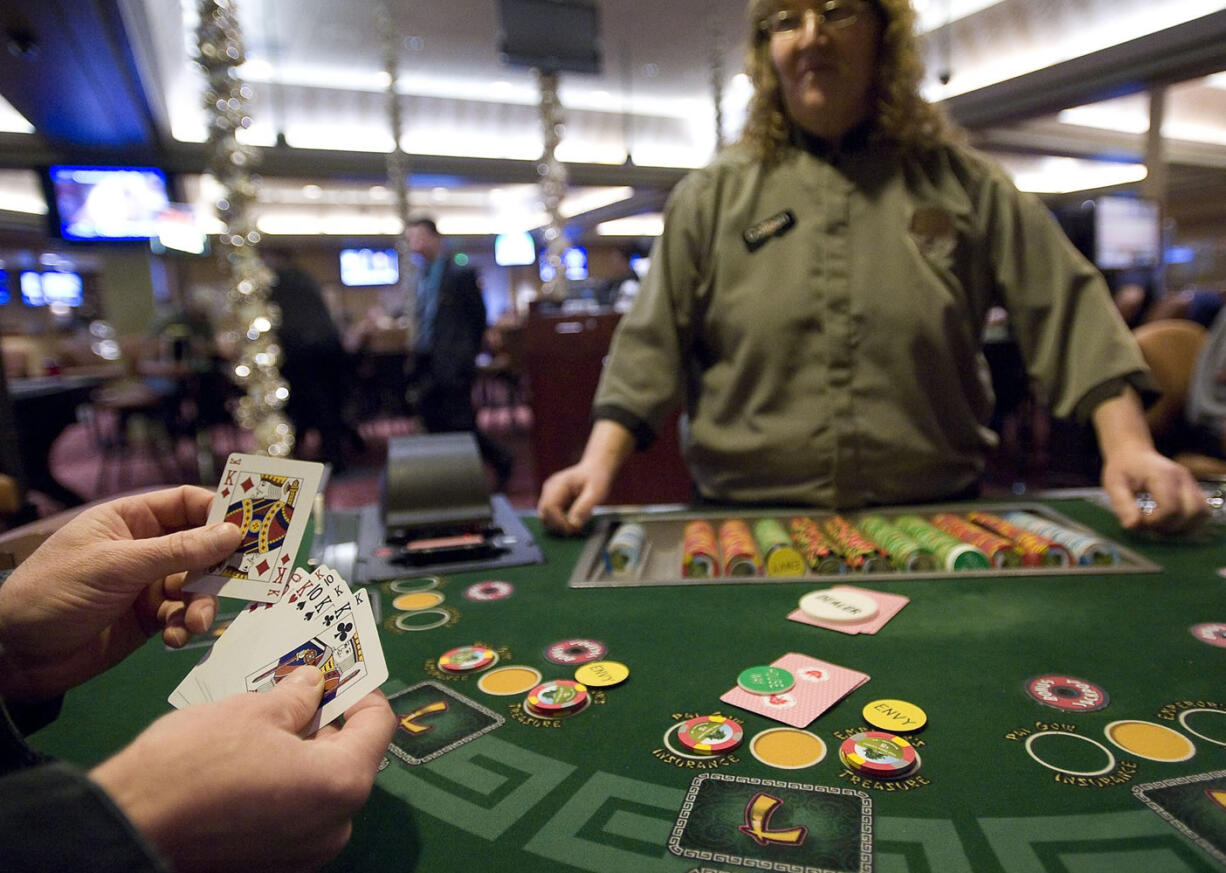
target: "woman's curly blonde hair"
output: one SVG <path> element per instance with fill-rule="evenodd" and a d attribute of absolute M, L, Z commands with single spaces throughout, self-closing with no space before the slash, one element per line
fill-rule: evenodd
<path fill-rule="evenodd" d="M 883 23 L 873 95 L 876 104 L 873 116 L 878 129 L 904 149 L 917 150 L 935 146 L 955 138 L 954 130 L 941 112 L 919 94 L 924 69 L 915 33 L 915 16 L 909 0 L 869 0 L 881 15 Z M 747 10 L 749 44 L 746 55 L 746 69 L 754 87 L 740 141 L 768 162 L 777 158 L 793 143 L 794 126 L 785 110 L 779 78 L 771 60 L 768 34 L 762 25 L 766 18 L 781 7 L 781 0 L 750 0 Z"/>

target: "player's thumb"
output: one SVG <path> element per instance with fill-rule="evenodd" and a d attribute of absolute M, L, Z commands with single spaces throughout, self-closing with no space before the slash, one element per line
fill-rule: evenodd
<path fill-rule="evenodd" d="M 183 571 L 203 569 L 215 564 L 232 554 L 242 542 L 242 532 L 234 525 L 225 522 L 176 532 L 157 537 L 132 541 L 130 547 L 142 563 L 141 571 L 150 576 L 164 576 Z"/>
<path fill-rule="evenodd" d="M 299 734 L 311 721 L 320 703 L 324 687 L 324 675 L 316 666 L 305 665 L 296 669 L 270 691 L 257 696 L 275 723 L 289 732 Z"/>

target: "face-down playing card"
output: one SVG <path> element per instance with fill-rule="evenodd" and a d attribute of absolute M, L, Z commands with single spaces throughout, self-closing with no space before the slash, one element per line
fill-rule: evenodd
<path fill-rule="evenodd" d="M 755 694 L 736 686 L 720 697 L 721 701 L 768 717 L 794 727 L 804 728 L 816 718 L 869 679 L 868 674 L 797 653 L 788 653 L 770 664 L 785 669 L 793 675 L 795 683 L 791 689 L 783 693 Z"/>

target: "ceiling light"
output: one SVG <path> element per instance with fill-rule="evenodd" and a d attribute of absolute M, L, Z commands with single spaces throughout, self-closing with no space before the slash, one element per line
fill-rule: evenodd
<path fill-rule="evenodd" d="M 1143 164 L 1123 163 L 1063 157 L 1046 157 L 1040 158 L 1005 155 L 997 155 L 998 161 L 1010 174 L 1019 189 L 1033 193 L 1059 194 L 1140 182 L 1147 177 L 1147 169 Z"/>
<path fill-rule="evenodd" d="M 646 213 L 639 215 L 618 219 L 601 223 L 596 226 L 596 233 L 601 236 L 644 237 L 657 237 L 662 233 L 664 221 L 662 213 Z"/>
<path fill-rule="evenodd" d="M 36 131 L 33 125 L 2 97 L 0 97 L 0 132 L 9 133 L 32 134 Z"/>
<path fill-rule="evenodd" d="M 323 191 L 320 186 L 312 184 L 302 186 L 302 192 L 303 196 L 310 200 L 317 200 L 322 197 Z"/>
<path fill-rule="evenodd" d="M 931 86 L 925 87 L 925 95 L 932 99 L 942 99 L 979 89 L 1146 36 L 1221 11 L 1221 0 L 1155 0 L 1147 4 L 1114 11 L 1087 26 L 1053 29 L 1051 38 L 1040 41 L 1015 40 L 992 55 L 982 57 L 977 65 L 955 68 L 950 83 L 939 88 Z"/>

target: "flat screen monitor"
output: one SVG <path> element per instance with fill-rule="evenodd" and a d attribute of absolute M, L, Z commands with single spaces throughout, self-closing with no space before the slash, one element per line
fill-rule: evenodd
<path fill-rule="evenodd" d="M 346 286 L 383 286 L 396 284 L 399 278 L 398 261 L 396 249 L 380 249 L 362 248 L 360 249 L 343 249 L 340 254 L 340 271 L 342 283 Z"/>
<path fill-rule="evenodd" d="M 600 73 L 601 67 L 598 8 L 591 0 L 500 0 L 500 27 L 499 50 L 504 63 L 550 71 L 563 71 L 585 73 Z"/>
<path fill-rule="evenodd" d="M 495 263 L 500 266 L 513 266 L 530 265 L 536 262 L 536 256 L 535 243 L 531 234 L 525 231 L 520 233 L 502 234 L 496 236 L 494 243 Z"/>
<path fill-rule="evenodd" d="M 41 274 L 35 271 L 21 271 L 19 279 L 22 299 L 25 304 L 31 306 L 44 306 L 46 302 L 43 292 Z"/>
<path fill-rule="evenodd" d="M 89 242 L 106 241 L 147 241 L 155 235 L 159 215 L 169 207 L 170 201 L 166 176 L 160 169 L 151 167 L 134 167 L 55 165 L 47 170 L 56 231 L 66 240 Z"/>
<path fill-rule="evenodd" d="M 23 302 L 30 306 L 58 305 L 76 307 L 83 303 L 83 283 L 79 273 L 64 271 L 50 271 L 42 272 L 27 270 L 20 273 L 20 284 Z"/>
<path fill-rule="evenodd" d="M 1124 269 L 1156 266 L 1161 260 L 1161 234 L 1158 204 L 1148 200 L 1117 196 L 1103 196 L 1095 201 L 1094 218 L 1095 264 L 1101 269 Z"/>
<path fill-rule="evenodd" d="M 11 290 L 9 282 L 9 274 L 7 270 L 0 270 L 0 305 L 7 305 L 11 300 Z"/>
<path fill-rule="evenodd" d="M 47 304 L 58 304 L 75 307 L 81 305 L 83 301 L 83 283 L 80 275 L 74 272 L 58 271 L 49 271 L 41 274 L 43 296 Z"/>

